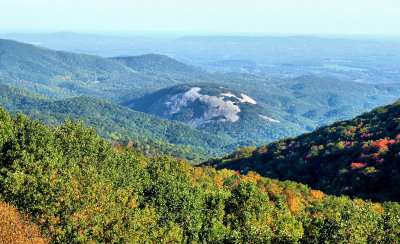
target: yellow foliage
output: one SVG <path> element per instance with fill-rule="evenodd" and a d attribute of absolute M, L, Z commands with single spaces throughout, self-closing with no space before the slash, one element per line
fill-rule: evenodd
<path fill-rule="evenodd" d="M 218 175 L 219 175 L 223 178 L 228 178 L 235 174 L 236 174 L 233 170 L 223 169 L 217 171 Z"/>
<path fill-rule="evenodd" d="M 290 211 L 293 213 L 298 211 L 299 209 L 295 194 L 289 190 L 285 190 L 284 193 L 286 196 L 287 203 Z"/>
<path fill-rule="evenodd" d="M 216 175 L 214 178 L 214 182 L 218 184 L 220 188 L 221 187 L 222 189 L 223 185 L 224 182 L 223 179 L 221 176 Z"/>
<path fill-rule="evenodd" d="M 267 191 L 269 196 L 271 197 L 272 196 L 277 196 L 281 194 L 283 190 L 283 188 L 275 184 L 272 185 L 274 186 L 267 187 Z"/>
<path fill-rule="evenodd" d="M 19 212 L 9 205 L 4 203 L 0 200 L 0 242 L 5 244 L 10 243 L 33 243 L 37 244 L 48 243 L 46 239 L 40 236 L 38 229 L 36 226 L 29 222 L 19 214 Z"/>
<path fill-rule="evenodd" d="M 310 195 L 309 193 L 310 201 L 322 201 L 324 197 L 325 196 L 323 192 L 318 190 L 311 190 Z"/>
<path fill-rule="evenodd" d="M 377 203 L 370 203 L 373 210 L 374 210 L 380 213 L 380 214 L 384 214 L 384 210 L 381 204 Z"/>
<path fill-rule="evenodd" d="M 258 174 L 254 172 L 249 172 L 247 175 L 242 177 L 242 180 L 245 181 L 251 181 L 256 184 L 258 183 L 258 182 L 261 178 L 262 177 Z"/>
<path fill-rule="evenodd" d="M 137 208 L 138 206 L 137 201 L 136 203 L 137 197 L 136 195 L 133 199 L 131 199 L 130 203 L 129 201 L 129 206 L 132 208 Z"/>

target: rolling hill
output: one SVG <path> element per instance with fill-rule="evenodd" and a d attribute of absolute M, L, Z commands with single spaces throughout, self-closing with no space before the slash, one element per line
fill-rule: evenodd
<path fill-rule="evenodd" d="M 240 91 L 253 99 L 265 109 L 266 113 L 261 115 L 266 117 L 251 117 L 257 112 L 243 113 L 252 109 L 261 109 L 250 104 L 241 104 L 248 109 L 242 109 L 242 121 L 248 118 L 248 123 L 207 123 L 204 129 L 211 133 L 224 136 L 229 135 L 234 141 L 259 140 L 270 141 L 312 130 L 319 126 L 325 125 L 337 120 L 348 119 L 374 107 L 394 102 L 400 94 L 400 84 L 366 84 L 313 76 L 304 76 L 296 78 L 280 78 L 238 73 L 215 73 L 204 71 L 162 55 L 145 55 L 134 57 L 103 58 L 96 56 L 76 54 L 42 48 L 9 40 L 0 40 L 0 81 L 32 91 L 36 93 L 58 99 L 82 96 L 87 96 L 124 104 L 143 97 L 142 101 L 164 88 L 168 91 L 171 87 L 195 81 L 213 83 L 217 87 L 221 86 L 234 91 Z M 276 119 L 283 123 L 273 123 Z"/>
<path fill-rule="evenodd" d="M 59 33 L 30 33 L 18 33 L 0 34 L 1 38 L 13 39 L 24 42 L 34 43 L 44 47 L 78 53 L 92 54 L 107 57 L 125 55 L 141 55 L 151 53 L 155 53 L 167 55 L 181 61 L 209 71 L 222 72 L 237 72 L 258 74 L 272 76 L 295 77 L 305 75 L 313 75 L 367 83 L 399 83 L 400 75 L 398 71 L 400 44 L 399 38 L 389 37 L 321 36 L 213 36 L 125 36 L 92 35 L 66 32 Z"/>
<path fill-rule="evenodd" d="M 151 145 L 146 151 L 156 151 L 161 150 L 160 153 L 167 153 L 172 156 L 179 157 L 189 160 L 207 158 L 211 155 L 221 155 L 228 152 L 241 145 L 228 137 L 216 136 L 196 129 L 181 122 L 162 119 L 158 117 L 135 111 L 125 107 L 106 101 L 89 97 L 80 97 L 57 100 L 41 96 L 24 90 L 0 83 L 0 105 L 14 113 L 22 111 L 30 117 L 40 119 L 50 125 L 55 126 L 62 124 L 69 118 L 83 121 L 85 125 L 92 126 L 97 130 L 99 134 L 108 139 L 125 143 L 133 142 L 143 144 L 141 148 L 145 150 L 144 146 Z"/>
<path fill-rule="evenodd" d="M 175 75 L 173 70 L 163 69 L 156 73 L 152 70 L 142 69 L 146 64 L 146 56 L 142 57 L 131 58 L 129 62 L 127 58 L 121 58 L 109 59 L 91 55 L 77 54 L 41 48 L 30 44 L 21 43 L 10 40 L 0 39 L 0 80 L 7 83 L 36 92 L 40 94 L 55 98 L 65 98 L 85 95 L 100 98 L 105 98 L 111 101 L 122 101 L 126 98 L 134 98 L 146 92 L 175 84 L 181 80 L 191 81 L 195 80 L 198 75 L 192 74 L 195 68 L 182 64 L 187 70 L 180 74 Z M 170 66 L 175 67 L 177 62 L 162 56 L 156 55 L 151 55 L 147 60 L 153 60 L 146 66 L 167 59 L 160 64 L 164 67 Z M 137 66 L 133 66 L 134 60 L 143 64 Z M 132 68 L 122 63 L 126 63 L 134 68 Z M 167 74 L 171 72 L 170 78 Z"/>
<path fill-rule="evenodd" d="M 330 194 L 345 195 L 378 201 L 400 201 L 399 195 L 400 191 L 400 160 L 399 156 L 400 146 L 400 101 L 393 104 L 377 108 L 354 119 L 336 122 L 328 126 L 321 127 L 311 133 L 307 133 L 296 137 L 286 138 L 258 148 L 243 148 L 224 158 L 207 161 L 204 165 L 210 165 L 218 169 L 226 168 L 237 170 L 242 172 L 255 171 L 266 177 L 275 178 L 282 180 L 292 180 L 306 184 L 314 188 L 322 190 Z"/>

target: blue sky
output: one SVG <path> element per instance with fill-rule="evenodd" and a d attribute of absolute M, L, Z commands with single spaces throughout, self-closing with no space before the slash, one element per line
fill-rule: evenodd
<path fill-rule="evenodd" d="M 145 1 L 129 0 L 0 0 L 0 30 L 49 31 L 80 31 L 121 32 L 157 31 L 168 32 L 241 33 L 282 34 L 323 34 L 368 35 L 400 35 L 400 0 L 235 0 L 149 0 Z"/>

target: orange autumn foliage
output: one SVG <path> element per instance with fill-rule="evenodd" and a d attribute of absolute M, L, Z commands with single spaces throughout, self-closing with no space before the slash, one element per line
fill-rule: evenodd
<path fill-rule="evenodd" d="M 368 165 L 365 163 L 360 163 L 354 162 L 350 164 L 350 168 L 353 170 L 366 167 Z"/>
<path fill-rule="evenodd" d="M 215 176 L 214 177 L 214 182 L 217 183 L 220 188 L 224 188 L 223 187 L 224 182 L 222 177 L 217 175 Z"/>
<path fill-rule="evenodd" d="M 258 182 L 261 178 L 262 177 L 258 174 L 254 172 L 249 172 L 248 174 L 242 177 L 242 180 L 246 181 L 250 181 L 257 185 Z"/>
<path fill-rule="evenodd" d="M 10 243 L 29 243 L 36 244 L 49 243 L 46 239 L 42 237 L 39 233 L 37 226 L 34 225 L 26 220 L 26 218 L 22 217 L 19 212 L 8 204 L 0 201 L 0 242 L 5 244 Z"/>
<path fill-rule="evenodd" d="M 284 192 L 284 193 L 286 196 L 287 204 L 289 208 L 289 210 L 293 213 L 298 211 L 299 209 L 295 194 L 289 190 L 286 189 Z"/>
<path fill-rule="evenodd" d="M 322 201 L 324 197 L 325 196 L 323 192 L 318 190 L 311 190 L 310 194 L 309 194 L 311 202 L 312 201 Z"/>

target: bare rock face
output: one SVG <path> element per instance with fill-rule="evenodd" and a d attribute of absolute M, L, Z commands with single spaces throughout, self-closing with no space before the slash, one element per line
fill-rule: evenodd
<path fill-rule="evenodd" d="M 194 87 L 187 91 L 176 94 L 166 99 L 159 100 L 149 108 L 150 113 L 161 115 L 163 117 L 168 118 L 172 118 L 177 114 L 185 111 L 190 111 L 191 114 L 188 123 L 195 127 L 198 127 L 211 121 L 222 122 L 237 122 L 240 118 L 239 113 L 241 110 L 239 105 L 242 103 L 248 103 L 255 104 L 258 102 L 243 93 L 240 98 L 231 93 L 221 93 L 220 96 L 215 96 L 205 95 L 200 93 L 201 89 L 200 87 Z"/>

